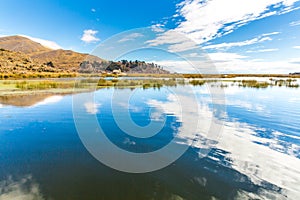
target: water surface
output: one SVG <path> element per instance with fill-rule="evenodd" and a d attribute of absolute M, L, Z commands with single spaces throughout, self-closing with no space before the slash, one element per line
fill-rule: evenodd
<path fill-rule="evenodd" d="M 84 105 L 84 114 L 96 115 L 98 120 L 106 135 L 114 144 L 127 151 L 138 153 L 155 151 L 170 143 L 174 137 L 180 137 L 180 145 L 192 144 L 178 160 L 167 167 L 154 172 L 139 174 L 124 173 L 110 168 L 95 159 L 86 149 L 80 139 L 74 123 L 72 108 L 73 95 L 40 97 L 34 103 L 19 105 L 0 104 L 0 199 L 15 199 L 22 194 L 21 199 L 129 199 L 167 199 L 234 199 L 248 198 L 253 199 L 300 199 L 300 94 L 297 88 L 273 87 L 262 89 L 232 87 L 224 88 L 226 96 L 225 106 L 226 112 L 218 116 L 214 110 L 217 105 L 225 102 L 212 102 L 209 90 L 204 86 L 198 86 L 193 89 L 198 99 L 199 109 L 202 116 L 198 132 L 192 135 L 184 128 L 184 123 L 176 109 L 170 88 L 164 87 L 159 89 L 102 89 L 94 92 L 95 102 Z M 118 113 L 124 113 L 129 110 L 132 120 L 140 126 L 146 126 L 153 120 L 165 122 L 164 126 L 158 134 L 148 139 L 135 138 L 123 132 L 114 120 L 111 105 L 111 96 L 113 92 L 120 94 L 132 94 L 129 105 L 121 98 L 116 100 Z M 216 137 L 210 138 L 205 132 L 213 116 L 217 119 L 214 123 L 222 124 L 222 130 Z M 187 100 L 193 96 L 186 91 L 186 86 L 179 86 L 175 89 Z M 203 150 L 209 142 L 208 155 L 203 157 Z M 191 113 L 190 119 L 198 120 Z"/>

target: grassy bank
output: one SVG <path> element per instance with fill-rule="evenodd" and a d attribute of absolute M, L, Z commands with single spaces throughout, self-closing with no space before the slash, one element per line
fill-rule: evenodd
<path fill-rule="evenodd" d="M 37 78 L 35 79 L 44 78 L 59 78 L 82 77 L 87 77 L 85 78 L 94 77 L 115 77 L 115 78 L 123 76 L 126 77 L 137 77 L 160 78 L 188 78 L 193 79 L 198 78 L 196 79 L 203 78 L 228 78 L 251 77 L 261 77 L 288 78 L 300 78 L 300 75 L 278 74 L 176 74 L 178 73 L 170 74 L 145 74 L 137 73 L 139 74 L 133 73 L 124 75 L 112 74 L 93 74 L 85 73 L 87 74 L 77 73 L 63 73 L 43 72 L 35 72 L 31 73 L 23 73 L 25 74 L 12 73 L 0 74 L 0 80 L 9 80 L 28 79 L 32 79 Z"/>
<path fill-rule="evenodd" d="M 132 78 L 119 78 L 115 77 L 111 78 L 91 78 L 71 79 L 34 79 L 12 80 L 0 80 L 0 96 L 14 94 L 39 93 L 55 93 L 59 94 L 64 93 L 73 93 L 111 87 L 120 88 L 137 88 L 139 87 L 145 89 L 152 88 L 156 88 L 158 89 L 164 86 L 173 87 L 180 85 L 186 85 L 201 86 L 207 84 L 213 87 L 227 87 L 234 86 L 261 89 L 259 88 L 278 87 L 300 88 L 300 87 L 296 79 L 287 78 L 287 79 L 270 78 L 269 81 L 247 80 L 214 79 L 195 79 L 173 78 L 152 78 L 154 77 L 140 79 Z"/>
<path fill-rule="evenodd" d="M 8 80 L 25 79 L 32 79 L 37 78 L 35 79 L 48 78 L 63 78 L 76 77 L 79 75 L 76 73 L 49 73 L 43 72 L 41 73 L 35 73 L 17 74 L 12 74 L 14 73 L 6 74 L 0 74 L 0 80 Z"/>

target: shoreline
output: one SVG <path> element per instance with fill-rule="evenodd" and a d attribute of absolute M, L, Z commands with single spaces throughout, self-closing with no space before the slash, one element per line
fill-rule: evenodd
<path fill-rule="evenodd" d="M 90 78 L 119 77 L 143 77 L 160 78 L 158 77 L 165 78 L 226 78 L 249 77 L 266 77 L 273 78 L 271 77 L 278 78 L 300 78 L 300 74 L 198 74 L 180 73 L 158 74 L 152 74 L 134 73 L 130 73 L 125 75 L 123 74 L 101 74 L 97 73 L 93 74 L 93 73 L 89 74 L 77 73 L 33 73 L 31 74 L 0 74 L 0 80 L 34 80 L 45 79 L 45 78 L 49 79 L 53 79 L 76 78 Z"/>
<path fill-rule="evenodd" d="M 278 77 L 262 76 L 253 77 L 253 76 L 213 78 L 212 76 L 199 78 L 167 77 L 145 77 L 140 76 L 138 77 L 134 76 L 130 77 L 126 76 L 120 77 L 88 77 L 66 78 L 25 79 L 5 80 L 0 80 L 0 96 L 16 96 L 23 95 L 46 94 L 72 94 L 91 91 L 106 88 L 115 88 L 119 89 L 130 88 L 141 88 L 145 89 L 152 88 L 159 88 L 166 86 L 170 87 L 180 85 L 184 85 L 201 86 L 205 84 L 209 84 L 214 87 L 234 87 L 232 86 L 255 88 L 279 87 L 300 88 L 300 78 L 290 77 L 283 78 L 282 76 Z"/>

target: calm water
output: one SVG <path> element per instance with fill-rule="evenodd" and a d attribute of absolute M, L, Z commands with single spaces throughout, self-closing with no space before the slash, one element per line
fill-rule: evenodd
<path fill-rule="evenodd" d="M 47 96 L 43 101 L 41 98 L 27 106 L 6 105 L 4 101 L 0 106 L 0 199 L 102 199 L 106 200 L 115 199 L 137 200 L 213 199 L 300 199 L 300 93 L 298 89 L 279 87 L 258 89 L 231 87 L 225 88 L 226 98 L 225 105 L 226 111 L 221 113 L 215 112 L 216 106 L 225 103 L 220 101 L 212 103 L 209 92 L 204 86 L 193 87 L 199 103 L 200 125 L 195 134 L 190 135 L 189 130 L 184 128 L 186 121 L 181 119 L 173 96 L 183 96 L 187 107 L 191 96 L 184 86 L 176 87 L 176 95 L 169 88 L 124 90 L 103 89 L 95 92 L 95 103 L 86 103 L 80 111 L 85 115 L 97 116 L 99 123 L 106 135 L 114 144 L 127 151 L 138 153 L 145 153 L 160 149 L 177 137 L 180 145 L 192 144 L 178 160 L 167 167 L 154 172 L 138 174 L 126 173 L 111 169 L 94 158 L 86 149 L 80 139 L 74 123 L 72 108 L 73 96 Z M 111 99 L 113 92 L 119 95 L 115 101 L 116 109 L 119 114 L 126 113 L 128 109 L 132 120 L 140 126 L 146 126 L 152 121 L 164 122 L 164 126 L 158 134 L 149 138 L 137 138 L 124 133 L 114 120 L 111 105 Z M 206 134 L 207 124 L 215 117 L 214 123 L 222 124 L 221 132 L 213 137 Z M 186 113 L 189 121 L 197 120 L 193 112 L 181 111 Z M 129 102 L 122 98 L 128 94 L 132 95 Z M 203 149 L 207 149 L 208 156 L 203 156 Z M 85 94 L 74 94 L 78 97 Z"/>

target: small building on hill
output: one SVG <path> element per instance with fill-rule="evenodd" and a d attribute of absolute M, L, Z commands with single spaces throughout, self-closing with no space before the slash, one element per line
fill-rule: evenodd
<path fill-rule="evenodd" d="M 122 73 L 121 69 L 116 69 L 115 70 L 114 69 L 112 73 L 114 74 L 118 74 L 117 75 Z"/>

